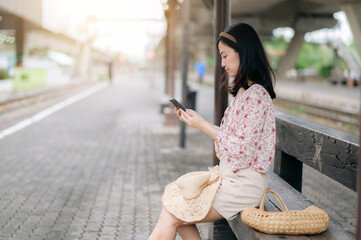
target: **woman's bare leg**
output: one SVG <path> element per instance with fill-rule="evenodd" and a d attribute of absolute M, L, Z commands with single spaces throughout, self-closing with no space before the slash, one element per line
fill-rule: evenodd
<path fill-rule="evenodd" d="M 177 231 L 179 235 L 180 235 L 183 240 L 201 240 L 201 238 L 197 228 L 195 224 L 190 224 L 192 225 L 186 225 L 178 227 Z"/>
<path fill-rule="evenodd" d="M 179 226 L 177 231 L 182 238 L 184 240 L 186 240 L 201 239 L 197 228 L 195 225 L 197 223 L 213 222 L 217 220 L 223 219 L 223 217 L 213 208 L 211 208 L 209 212 L 204 219 L 201 220 L 193 223 L 190 223 L 184 226 L 184 224 Z"/>
<path fill-rule="evenodd" d="M 162 207 L 161 214 L 155 227 L 151 235 L 148 240 L 174 240 L 176 236 L 177 230 L 180 230 L 180 235 L 184 240 L 191 239 L 200 239 L 199 233 L 194 223 L 212 222 L 224 218 L 212 207 L 209 212 L 205 218 L 200 221 L 193 223 L 187 223 L 186 225 L 180 220 L 170 213 L 168 211 L 163 205 Z"/>
<path fill-rule="evenodd" d="M 169 213 L 165 207 L 162 207 L 162 209 L 157 223 L 153 231 L 148 240 L 174 240 L 176 236 L 177 230 L 178 224 L 177 226 L 178 219 L 176 219 L 173 215 Z"/>

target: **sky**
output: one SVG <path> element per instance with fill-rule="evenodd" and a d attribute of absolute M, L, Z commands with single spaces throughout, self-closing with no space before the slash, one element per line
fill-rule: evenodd
<path fill-rule="evenodd" d="M 94 37 L 93 45 L 98 48 L 109 53 L 113 52 L 117 52 L 137 58 L 141 58 L 145 56 L 147 52 L 153 49 L 158 43 L 165 32 L 166 26 L 166 22 L 164 17 L 162 0 L 62 0 L 43 0 L 43 21 L 44 27 L 56 32 L 62 32 L 67 34 L 82 41 Z"/>

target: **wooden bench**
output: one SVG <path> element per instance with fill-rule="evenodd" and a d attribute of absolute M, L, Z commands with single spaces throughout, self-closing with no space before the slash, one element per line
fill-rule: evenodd
<path fill-rule="evenodd" d="M 356 192 L 356 185 L 358 150 L 359 146 L 358 137 L 312 123 L 284 114 L 277 114 L 276 119 L 277 139 L 274 172 L 269 172 L 269 187 L 277 192 L 283 198 L 289 210 L 299 210 L 304 209 L 313 204 L 310 200 L 303 196 L 300 192 L 302 188 L 302 174 L 303 164 L 306 164 L 321 173 L 333 179 Z M 224 223 L 214 223 L 213 237 L 216 239 L 261 240 L 286 239 L 299 239 L 304 240 L 308 239 L 327 240 L 342 240 L 355 239 L 355 235 L 345 229 L 330 216 L 330 222 L 328 228 L 324 233 L 316 235 L 301 235 L 297 236 L 283 235 L 273 235 L 261 233 L 246 225 L 241 221 L 241 212 L 236 218 L 227 222 L 235 235 L 232 236 L 226 232 Z M 272 194 L 268 194 L 265 203 L 265 209 L 268 211 L 280 211 L 278 204 Z M 229 238 L 225 238 L 226 234 Z"/>

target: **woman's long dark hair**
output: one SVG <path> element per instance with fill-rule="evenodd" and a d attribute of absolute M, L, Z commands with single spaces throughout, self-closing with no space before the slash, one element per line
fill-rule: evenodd
<path fill-rule="evenodd" d="M 267 90 L 272 99 L 276 98 L 272 81 L 274 79 L 275 81 L 275 75 L 270 66 L 261 42 L 255 30 L 250 25 L 243 23 L 232 25 L 224 31 L 237 39 L 237 44 L 226 37 L 220 36 L 217 42 L 217 50 L 220 41 L 233 49 L 239 53 L 240 63 L 237 74 L 232 84 L 229 88 L 228 91 L 235 97 L 240 88 L 249 89 L 248 80 L 261 85 Z M 228 82 L 226 78 L 224 84 Z"/>

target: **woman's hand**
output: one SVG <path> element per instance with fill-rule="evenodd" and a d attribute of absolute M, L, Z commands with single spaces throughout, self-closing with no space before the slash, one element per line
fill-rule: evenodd
<path fill-rule="evenodd" d="M 195 111 L 190 109 L 186 109 L 186 112 L 181 109 L 178 109 L 177 111 L 177 115 L 181 121 L 192 127 L 202 130 L 202 129 L 206 123 L 206 121 Z"/>
<path fill-rule="evenodd" d="M 175 108 L 177 115 L 181 121 L 185 122 L 188 125 L 203 131 L 204 132 L 208 135 L 215 140 L 216 140 L 219 129 L 214 125 L 210 123 L 204 119 L 195 111 L 190 109 L 186 109 L 186 112 L 180 109 Z"/>

